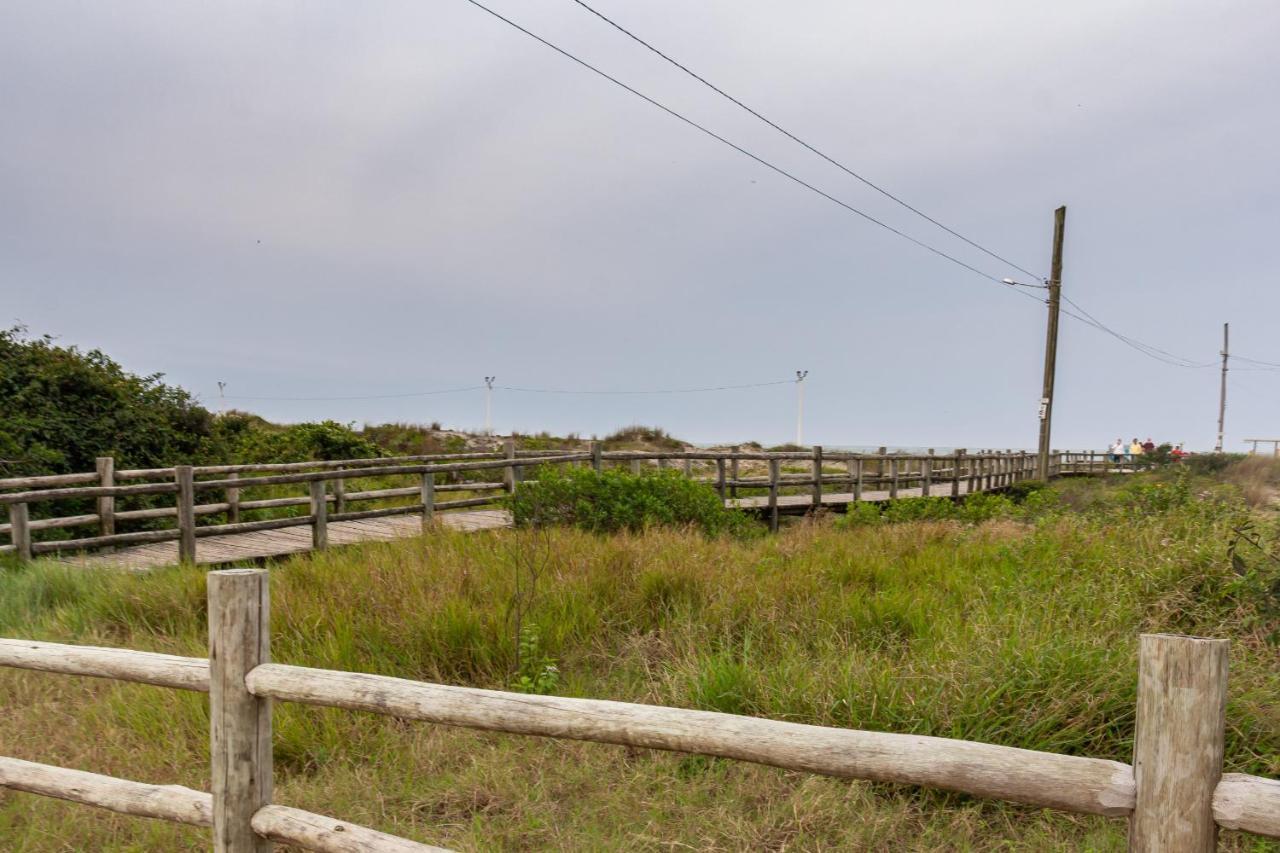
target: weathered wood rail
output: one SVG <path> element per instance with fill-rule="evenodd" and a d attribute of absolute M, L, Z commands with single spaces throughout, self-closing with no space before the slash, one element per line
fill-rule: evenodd
<path fill-rule="evenodd" d="M 211 828 L 218 853 L 259 853 L 278 840 L 316 851 L 423 851 L 440 849 L 272 802 L 272 700 L 365 711 L 444 725 L 716 756 L 835 777 L 926 786 L 1078 813 L 1129 818 L 1130 850 L 1199 853 L 1215 849 L 1219 826 L 1280 838 L 1280 780 L 1223 772 L 1228 641 L 1165 635 L 1141 636 L 1133 764 L 944 738 L 824 727 L 712 712 L 612 701 L 520 694 L 278 664 L 270 660 L 268 572 L 240 569 L 208 574 L 209 659 L 0 638 L 0 665 L 65 674 L 109 678 L 210 694 L 211 792 L 137 782 L 10 758 L 0 758 L 0 786 L 135 815 Z"/>
<path fill-rule="evenodd" d="M 300 527 L 311 528 L 311 548 L 326 548 L 331 526 L 340 524 L 343 541 L 410 535 L 412 526 L 367 525 L 367 536 L 351 523 L 418 515 L 424 527 L 432 524 L 440 513 L 495 505 L 542 465 L 627 465 L 636 473 L 647 467 L 678 470 L 715 488 L 728 505 L 764 514 L 775 530 L 780 515 L 830 508 L 839 511 L 853 503 L 923 496 L 959 497 L 977 492 L 1003 490 L 1035 476 L 1035 455 L 1027 452 L 997 451 L 911 454 L 831 452 L 817 446 L 808 451 L 771 452 L 742 450 L 604 451 L 597 442 L 589 451 L 517 451 L 510 439 L 500 452 L 309 462 L 116 470 L 112 457 L 99 458 L 95 472 L 0 480 L 0 504 L 7 508 L 8 521 L 0 529 L 10 539 L 0 549 L 25 561 L 41 555 L 177 543 L 176 553 L 159 552 L 159 562 L 225 562 L 255 556 L 269 556 L 300 550 L 296 538 L 279 537 L 247 552 L 229 545 L 201 560 L 197 542 L 212 536 L 222 546 L 235 537 Z M 1092 474 L 1129 470 L 1103 453 L 1055 451 L 1051 458 L 1051 475 Z M 60 502 L 93 508 L 93 512 L 32 517 L 31 507 L 51 507 Z M 391 478 L 413 481 L 410 485 L 349 490 L 351 481 Z M 292 486 L 305 489 L 306 494 L 244 499 L 244 492 Z M 36 535 L 84 527 L 97 528 L 91 536 Z M 300 508 L 306 512 L 243 521 L 246 512 L 289 513 Z M 473 527 L 502 523 L 491 514 L 466 521 Z M 126 509 L 120 505 L 137 499 L 167 504 Z M 170 519 L 174 526 L 155 529 L 154 522 Z M 384 504 L 361 510 L 352 505 Z M 145 529 L 118 530 L 123 524 Z M 440 499 L 451 492 L 462 497 Z M 220 515 L 218 523 L 202 523 Z"/>

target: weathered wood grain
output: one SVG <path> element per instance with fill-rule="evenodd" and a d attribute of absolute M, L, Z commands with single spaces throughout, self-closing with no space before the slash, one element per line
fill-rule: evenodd
<path fill-rule="evenodd" d="M 355 824 L 281 805 L 268 805 L 258 810 L 252 817 L 251 824 L 254 831 L 265 839 L 290 844 L 321 853 L 450 853 L 447 849 L 423 844 L 374 830 Z"/>
<path fill-rule="evenodd" d="M 126 780 L 78 770 L 58 767 L 6 757 L 0 757 L 0 787 L 102 808 L 118 813 L 206 827 L 212 824 L 211 795 L 175 785 L 155 785 Z"/>
<path fill-rule="evenodd" d="M 1235 773 L 1223 774 L 1214 792 L 1212 807 L 1215 821 L 1223 828 L 1250 832 L 1274 838 L 1280 838 L 1280 780 Z"/>
<path fill-rule="evenodd" d="M 199 692 L 209 692 L 209 661 L 205 659 L 123 649 L 69 645 L 17 639 L 0 639 L 0 665 L 37 671 L 120 680 Z"/>

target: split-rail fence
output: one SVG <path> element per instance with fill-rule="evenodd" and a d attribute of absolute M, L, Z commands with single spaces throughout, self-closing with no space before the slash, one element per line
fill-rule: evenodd
<path fill-rule="evenodd" d="M 808 451 L 772 452 L 741 450 L 604 451 L 598 442 L 586 452 L 519 450 L 508 439 L 503 451 L 351 460 L 118 470 L 111 457 L 98 458 L 95 472 L 0 479 L 0 504 L 7 507 L 8 521 L 0 529 L 10 540 L 0 550 L 24 561 L 43 554 L 118 549 L 177 542 L 176 554 L 163 556 L 169 562 L 228 562 L 245 554 L 234 549 L 198 560 L 197 541 L 211 536 L 225 543 L 232 537 L 310 526 L 310 548 L 325 548 L 331 524 L 418 515 L 427 527 L 444 511 L 493 506 L 541 465 L 629 465 L 637 474 L 645 467 L 674 468 L 713 486 L 727 505 L 764 514 L 774 530 L 780 515 L 826 508 L 841 510 L 858 501 L 886 501 L 915 496 L 962 496 L 983 491 L 998 491 L 1035 476 L 1035 455 L 1027 452 L 998 451 L 909 454 L 828 452 L 817 446 Z M 1055 451 L 1050 458 L 1052 476 L 1130 470 L 1101 453 Z M 413 485 L 351 491 L 348 481 L 392 477 L 417 479 Z M 306 494 L 243 500 L 245 490 L 286 486 L 305 486 Z M 57 505 L 95 510 L 67 515 L 47 514 L 34 517 L 30 509 Z M 96 527 L 96 535 L 68 537 L 63 531 Z M 267 511 L 277 516 L 243 521 L 242 513 Z M 157 521 L 170 519 L 174 525 L 152 530 Z M 373 502 L 385 504 L 369 510 L 352 507 Z M 144 507 L 121 508 L 128 501 L 143 501 Z M 221 523 L 201 524 L 209 516 L 222 516 Z M 264 551 L 249 556 L 273 556 L 269 543 Z M 116 530 L 129 524 L 149 529 Z M 464 493 L 464 497 L 446 499 L 449 492 Z M 303 508 L 306 514 L 278 516 Z M 44 538 L 35 535 L 42 531 L 59 532 Z M 768 471 L 753 476 L 748 469 Z"/>
<path fill-rule="evenodd" d="M 121 649 L 74 646 L 13 639 L 0 639 L 0 665 L 57 673 L 107 678 L 210 693 L 211 793 L 134 781 L 0 756 L 0 786 L 108 809 L 120 813 L 211 828 L 216 853 L 263 853 L 277 840 L 315 851 L 393 853 L 441 849 L 272 802 L 272 701 L 283 701 L 364 711 L 439 724 L 715 756 L 842 778 L 920 785 L 1077 813 L 1129 818 L 1130 850 L 1169 853 L 1205 853 L 1216 848 L 1219 826 L 1280 838 L 1280 780 L 1223 772 L 1228 660 L 1228 641 L 1168 635 L 1141 636 L 1133 764 L 944 738 L 825 727 L 705 711 L 601 700 L 533 695 L 411 681 L 388 676 L 332 671 L 270 662 L 268 572 L 240 568 L 208 573 L 209 658 L 199 659 Z"/>

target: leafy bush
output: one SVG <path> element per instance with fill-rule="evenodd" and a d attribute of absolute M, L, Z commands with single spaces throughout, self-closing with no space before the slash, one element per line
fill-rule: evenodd
<path fill-rule="evenodd" d="M 241 434 L 231 450 L 237 463 L 257 463 L 376 458 L 385 455 L 380 447 L 354 431 L 351 427 L 332 421 L 324 421 L 319 423 L 304 423 L 281 427 L 247 430 Z"/>
<path fill-rule="evenodd" d="M 869 502 L 857 502 L 849 506 L 845 514 L 838 519 L 837 526 L 844 528 L 868 526 L 880 524 L 883 520 L 880 505 Z"/>
<path fill-rule="evenodd" d="M 684 444 L 659 427 L 651 427 L 639 425 L 632 425 L 618 430 L 606 437 L 603 441 L 604 450 L 631 449 L 638 447 L 653 447 L 661 449 L 675 450 L 684 449 Z"/>
<path fill-rule="evenodd" d="M 926 520 L 942 520 L 956 517 L 956 507 L 950 499 L 943 497 L 909 497 L 892 501 L 888 504 L 883 513 L 884 520 L 893 523 Z"/>
<path fill-rule="evenodd" d="M 1210 454 L 1197 454 L 1186 457 L 1182 462 L 1194 475 L 1215 475 L 1220 473 L 1231 465 L 1247 458 L 1246 454 L 1222 453 L 1212 453 Z"/>
<path fill-rule="evenodd" d="M 679 472 L 658 470 L 634 475 L 615 468 L 599 472 L 590 469 L 543 466 L 537 470 L 535 479 L 525 482 L 508 501 L 517 526 L 568 525 L 594 532 L 639 531 L 658 525 L 692 525 L 711 535 L 726 533 L 746 533 L 754 527 L 743 512 L 725 508 L 714 490 L 708 486 L 685 478 Z"/>
<path fill-rule="evenodd" d="M 957 508 L 957 518 L 970 523 L 977 523 L 996 518 L 1003 518 L 1012 516 L 1015 511 L 1015 504 L 1010 498 L 1002 494 L 988 493 L 983 492 L 967 496 Z"/>

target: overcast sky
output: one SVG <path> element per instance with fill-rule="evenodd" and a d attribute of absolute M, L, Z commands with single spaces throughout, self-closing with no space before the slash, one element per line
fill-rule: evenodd
<path fill-rule="evenodd" d="M 549 50 L 463 0 L 397 2 L 93 3 L 10 0 L 0 5 L 0 286 L 4 321 L 109 353 L 136 372 L 163 372 L 216 408 L 220 379 L 231 397 L 368 397 L 477 386 L 490 374 L 504 387 L 609 391 L 737 385 L 784 380 L 807 368 L 804 440 L 832 445 L 1034 446 L 1042 367 L 1045 306 L 910 244 L 761 166 Z M 1013 263 L 1047 275 L 1054 207 L 1068 205 L 1063 293 L 1116 330 L 1198 363 L 1216 362 L 1223 321 L 1231 321 L 1233 352 L 1280 364 L 1277 242 L 1280 5 L 1273 0 L 902 3 L 588 0 L 598 9 L 850 167 Z M 938 230 L 792 143 L 567 0 L 491 0 L 496 10 L 825 191 L 996 277 L 1029 278 Z M 1216 425 L 1219 370 L 1164 365 L 1073 319 L 1062 318 L 1054 445 L 1095 448 L 1122 434 L 1212 446 Z M 593 434 L 633 422 L 656 423 L 689 440 L 791 440 L 796 432 L 795 384 L 677 395 L 561 395 L 496 390 L 494 427 Z M 236 399 L 230 403 L 279 420 L 430 421 L 475 428 L 484 422 L 483 393 L 335 400 Z M 1233 371 L 1227 419 L 1228 449 L 1255 435 L 1280 437 L 1280 370 Z"/>

